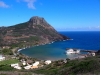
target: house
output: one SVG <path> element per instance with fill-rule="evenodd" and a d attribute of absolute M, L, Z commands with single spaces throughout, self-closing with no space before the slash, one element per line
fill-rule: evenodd
<path fill-rule="evenodd" d="M 90 53 L 93 55 L 91 56 L 95 56 L 96 55 L 95 52 Z"/>
<path fill-rule="evenodd" d="M 32 65 L 27 65 L 29 66 L 25 66 L 24 69 L 27 69 L 28 70 L 29 68 L 30 70 Z"/>
<path fill-rule="evenodd" d="M 51 63 L 51 60 L 47 60 L 46 62 L 45 60 L 45 64 L 47 64 L 47 65 Z"/>
<path fill-rule="evenodd" d="M 26 61 L 22 61 L 22 64 L 25 65 L 26 65 Z"/>
<path fill-rule="evenodd" d="M 5 60 L 5 56 L 4 58 L 1 54 L 0 57 L 0 61 L 1 61 Z"/>
<path fill-rule="evenodd" d="M 22 69 L 19 65 L 18 66 L 14 66 L 15 69 L 20 69 L 18 70 Z"/>
<path fill-rule="evenodd" d="M 11 64 L 11 67 L 14 67 L 20 65 L 17 63 L 15 64 Z"/>
<path fill-rule="evenodd" d="M 39 67 L 37 66 L 31 66 L 31 69 L 35 69 Z"/>
<path fill-rule="evenodd" d="M 36 61 L 33 65 L 32 63 L 31 69 L 33 69 L 38 68 L 39 62 L 40 61 Z"/>
<path fill-rule="evenodd" d="M 65 63 L 67 63 L 67 60 L 62 61 Z"/>
<path fill-rule="evenodd" d="M 97 55 L 96 54 L 95 52 L 89 52 L 88 55 L 93 56 Z"/>
<path fill-rule="evenodd" d="M 31 65 L 33 66 L 38 66 L 39 65 L 39 61 L 37 61 L 33 64 Z"/>
<path fill-rule="evenodd" d="M 18 70 L 22 69 L 19 65 L 18 63 L 14 64 L 11 64 L 11 68 L 12 67 L 16 69 L 20 69 Z"/>

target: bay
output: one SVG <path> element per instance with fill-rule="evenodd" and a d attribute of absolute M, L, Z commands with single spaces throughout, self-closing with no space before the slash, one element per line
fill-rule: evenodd
<path fill-rule="evenodd" d="M 31 57 L 44 60 L 48 60 L 48 59 L 52 60 L 56 60 L 70 58 L 77 57 L 77 56 L 76 54 L 68 55 L 65 53 L 67 47 L 68 48 L 75 48 L 79 49 L 92 50 L 99 50 L 100 48 L 100 31 L 69 31 L 65 32 L 59 32 L 59 33 L 69 37 L 74 40 L 59 41 L 57 41 L 51 44 L 49 44 L 38 46 L 33 47 L 25 49 L 20 51 L 21 53 Z M 83 54 L 85 53 L 80 53 Z"/>

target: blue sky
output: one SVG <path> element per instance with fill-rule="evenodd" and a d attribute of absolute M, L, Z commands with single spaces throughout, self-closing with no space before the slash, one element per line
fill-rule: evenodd
<path fill-rule="evenodd" d="M 100 31 L 100 0 L 0 0 L 0 26 L 9 26 L 24 22 L 28 21 L 32 16 L 37 16 L 44 17 L 47 22 L 53 26 L 56 30 L 61 31 Z"/>

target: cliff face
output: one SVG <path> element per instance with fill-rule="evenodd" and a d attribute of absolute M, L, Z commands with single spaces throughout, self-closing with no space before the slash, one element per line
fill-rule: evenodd
<path fill-rule="evenodd" d="M 11 45 L 9 46 L 14 45 L 19 45 L 19 44 L 23 46 L 23 45 L 25 46 L 30 45 L 43 44 L 48 43 L 54 41 L 60 40 L 64 40 L 68 39 L 66 36 L 62 35 L 59 34 L 51 25 L 46 22 L 44 18 L 41 18 L 37 16 L 31 18 L 29 18 L 31 19 L 27 22 L 19 24 L 13 26 L 5 27 L 1 27 L 0 30 L 0 46 L 6 46 Z"/>

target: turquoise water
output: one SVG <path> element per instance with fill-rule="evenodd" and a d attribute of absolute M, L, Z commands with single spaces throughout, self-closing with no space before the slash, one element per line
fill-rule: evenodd
<path fill-rule="evenodd" d="M 50 59 L 50 60 L 54 60 L 57 59 L 55 60 L 61 59 L 72 58 L 77 56 L 76 54 L 66 55 L 65 50 L 66 52 L 66 48 L 76 48 L 80 49 L 93 50 L 99 50 L 100 48 L 100 32 L 60 32 L 60 33 L 69 37 L 74 40 L 60 41 L 58 41 L 51 44 L 44 45 L 33 47 L 26 49 L 25 49 L 21 51 L 20 52 L 31 57 L 32 57 L 45 60 Z"/>

